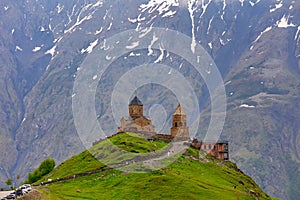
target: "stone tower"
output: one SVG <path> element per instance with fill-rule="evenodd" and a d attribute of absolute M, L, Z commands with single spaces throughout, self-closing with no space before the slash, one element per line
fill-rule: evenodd
<path fill-rule="evenodd" d="M 180 104 L 179 104 L 176 109 L 173 115 L 172 122 L 171 132 L 171 136 L 176 137 L 185 138 L 189 138 L 189 128 L 187 127 L 186 120 L 186 114 Z"/>
<path fill-rule="evenodd" d="M 129 113 L 130 117 L 134 119 L 137 118 L 142 117 L 143 115 L 143 105 L 141 101 L 137 98 L 137 97 L 136 95 L 130 103 L 129 106 Z"/>

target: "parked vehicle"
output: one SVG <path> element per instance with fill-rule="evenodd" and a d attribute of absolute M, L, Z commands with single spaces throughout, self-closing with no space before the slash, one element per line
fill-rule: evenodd
<path fill-rule="evenodd" d="M 17 189 L 16 192 L 16 196 L 22 196 L 24 194 L 22 190 L 23 189 Z"/>
<path fill-rule="evenodd" d="M 5 199 L 16 199 L 16 196 L 13 192 L 11 193 L 5 197 L 7 198 Z"/>
<path fill-rule="evenodd" d="M 27 187 L 23 185 L 18 188 L 19 189 L 22 191 L 23 194 L 29 193 L 28 192 L 26 188 Z"/>
<path fill-rule="evenodd" d="M 27 191 L 30 192 L 32 189 L 30 185 L 28 184 L 26 184 L 24 185 Z"/>

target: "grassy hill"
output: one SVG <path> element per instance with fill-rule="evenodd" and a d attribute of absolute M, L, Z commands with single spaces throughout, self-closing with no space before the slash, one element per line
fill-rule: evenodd
<path fill-rule="evenodd" d="M 185 153 L 165 157 L 158 162 L 163 163 L 167 163 L 169 165 L 158 170 L 152 171 L 151 167 L 139 161 L 150 157 L 154 152 L 162 156 L 170 148 L 169 144 L 162 142 L 151 142 L 139 137 L 137 134 L 127 133 L 116 135 L 109 139 L 101 141 L 90 149 L 90 151 L 85 151 L 78 155 L 74 156 L 60 165 L 50 174 L 39 181 L 45 184 L 36 188 L 37 189 L 24 199 L 123 199 L 213 199 L 271 199 L 267 194 L 263 192 L 253 180 L 238 169 L 233 162 L 217 160 L 195 149 L 189 147 Z M 111 168 L 99 162 L 95 157 L 101 158 L 107 163 L 119 166 L 121 170 Z M 148 173 L 130 173 L 133 169 L 137 169 L 138 165 Z M 135 159 L 137 160 L 131 164 L 122 165 L 122 163 L 131 161 Z M 48 179 L 52 179 L 52 183 L 45 183 Z"/>

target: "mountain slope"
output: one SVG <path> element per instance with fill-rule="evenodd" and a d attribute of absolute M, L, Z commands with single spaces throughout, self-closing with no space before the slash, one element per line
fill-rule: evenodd
<path fill-rule="evenodd" d="M 107 168 L 97 160 L 87 151 L 81 153 L 64 162 L 59 166 L 49 175 L 45 179 L 57 180 L 57 178 L 70 177 L 70 180 L 64 180 L 54 183 L 49 183 L 45 186 L 38 187 L 36 192 L 32 193 L 31 199 L 38 195 L 40 199 L 111 199 L 154 199 L 158 198 L 167 199 L 181 199 L 185 198 L 194 199 L 214 199 L 218 198 L 227 199 L 254 199 L 258 197 L 261 199 L 271 199 L 257 185 L 252 179 L 236 168 L 235 164 L 231 162 L 216 160 L 202 155 L 199 160 L 199 151 L 195 149 L 189 148 L 185 154 L 179 157 L 171 156 L 160 162 L 166 162 L 173 159 L 173 163 L 168 166 L 157 171 L 143 173 L 129 173 L 130 169 L 134 168 L 133 164 L 126 165 L 122 172 L 118 170 Z M 164 143 L 155 142 L 153 143 L 141 138 L 135 134 L 118 134 L 109 139 L 113 144 L 119 147 L 124 148 L 131 152 L 140 152 L 136 155 L 146 151 L 148 152 L 153 151 L 153 146 Z M 100 154 L 111 159 L 116 159 L 115 154 L 104 150 L 108 144 L 105 139 L 90 150 L 94 154 Z M 155 149 L 160 150 L 159 145 Z M 124 145 L 124 141 L 129 142 Z M 88 172 L 93 172 L 93 174 L 88 174 Z M 97 149 L 96 153 L 93 149 Z"/>
<path fill-rule="evenodd" d="M 225 81 L 228 99 L 228 111 L 223 136 L 230 140 L 233 158 L 243 170 L 254 177 L 255 181 L 270 194 L 285 199 L 293 199 L 299 195 L 299 129 L 299 86 L 299 44 L 300 30 L 299 1 L 287 0 L 271 0 L 265 1 L 253 0 L 235 1 L 221 0 L 189 1 L 181 0 L 177 1 L 151 0 L 108 1 L 88 0 L 82 1 L 72 0 L 63 2 L 40 0 L 21 0 L 19 1 L 0 1 L 0 10 L 1 20 L 0 26 L 1 74 L 0 86 L 5 89 L 1 91 L 0 124 L 0 176 L 2 181 L 8 178 L 16 179 L 16 175 L 20 174 L 23 178 L 49 155 L 60 162 L 84 149 L 76 130 L 72 113 L 73 84 L 82 62 L 92 50 L 99 47 L 105 38 L 128 29 L 135 29 L 143 33 L 152 26 L 172 29 L 186 34 L 202 45 L 215 61 Z M 112 89 L 119 78 L 133 66 L 155 62 L 161 54 L 161 49 L 154 50 L 152 56 L 146 50 L 132 53 L 136 56 L 121 55 L 119 60 L 107 73 L 107 78 L 101 86 L 105 91 L 102 95 L 98 95 L 96 108 L 101 124 L 106 124 L 107 135 L 113 133 L 117 126 L 107 125 L 113 117 L 109 108 Z M 202 79 L 184 59 L 163 50 L 164 54 L 161 64 L 166 64 L 183 73 L 197 92 L 202 111 L 201 116 L 209 116 L 210 100 Z M 168 111 L 166 115 L 170 116 L 173 108 L 177 103 L 176 98 L 160 87 L 151 86 L 153 96 L 141 96 L 146 105 L 161 104 Z M 199 136 L 204 135 L 209 119 L 204 117 Z M 142 88 L 139 92 L 144 95 Z"/>

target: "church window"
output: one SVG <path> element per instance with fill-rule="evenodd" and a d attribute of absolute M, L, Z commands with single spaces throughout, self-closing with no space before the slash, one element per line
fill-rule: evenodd
<path fill-rule="evenodd" d="M 175 127 L 177 127 L 177 122 L 175 122 Z"/>

